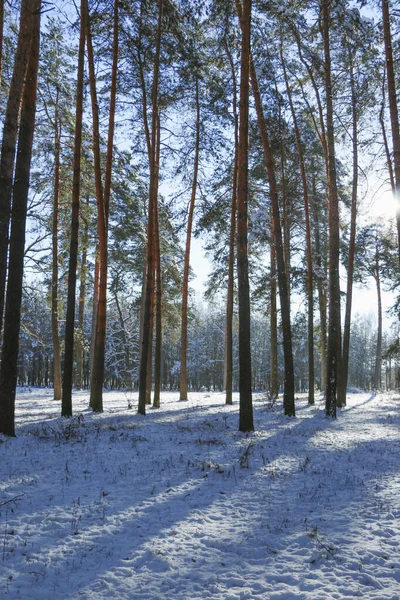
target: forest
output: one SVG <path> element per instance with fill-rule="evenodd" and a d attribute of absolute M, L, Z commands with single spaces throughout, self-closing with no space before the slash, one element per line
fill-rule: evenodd
<path fill-rule="evenodd" d="M 180 401 L 187 401 L 191 391 L 224 392 L 225 404 L 232 404 L 232 392 L 239 391 L 239 430 L 253 431 L 253 393 L 264 391 L 273 404 L 281 393 L 284 415 L 296 416 L 295 394 L 305 392 L 311 407 L 322 392 L 327 416 L 336 417 L 336 409 L 346 405 L 346 390 L 398 390 L 400 386 L 399 270 L 400 252 L 400 141 L 398 103 L 400 80 L 400 13 L 395 3 L 360 0 L 242 0 L 103 0 L 89 1 L 1 0 L 0 5 L 0 96 L 2 131 L 0 166 L 0 315 L 1 330 L 0 433 L 14 437 L 16 390 L 51 387 L 63 417 L 73 416 L 72 390 L 90 390 L 90 409 L 103 413 L 103 390 L 137 391 L 137 411 L 144 416 L 148 407 L 160 407 L 163 391 L 179 390 Z M 192 243 L 199 238 L 210 268 L 202 301 L 191 285 L 198 269 Z M 372 316 L 353 303 L 354 287 L 376 290 Z M 386 316 L 381 298 L 388 293 L 392 303 Z"/>
<path fill-rule="evenodd" d="M 400 596 L 400 409 L 400 9 L 395 0 L 0 0 L 0 597 L 15 600 L 346 600 L 398 600 Z"/>

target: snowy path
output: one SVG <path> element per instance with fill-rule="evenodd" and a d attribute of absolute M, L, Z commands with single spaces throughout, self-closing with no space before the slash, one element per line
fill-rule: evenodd
<path fill-rule="evenodd" d="M 104 415 L 93 415 L 87 408 L 87 394 L 75 394 L 73 421 L 58 419 L 59 406 L 45 393 L 19 395 L 17 439 L 0 438 L 0 597 L 31 599 L 85 599 L 192 600 L 203 598 L 234 600 L 257 598 L 269 600 L 317 600 L 359 597 L 373 600 L 400 599 L 400 398 L 393 396 L 352 395 L 336 422 L 325 419 L 322 404 L 310 409 L 300 397 L 296 420 L 283 417 L 280 406 L 268 410 L 261 398 L 255 398 L 256 433 L 246 436 L 237 432 L 238 406 L 224 407 L 224 394 L 192 394 L 188 403 L 178 403 L 178 394 L 163 394 L 163 408 L 142 417 L 127 409 L 127 399 L 123 393 L 106 393 Z"/>

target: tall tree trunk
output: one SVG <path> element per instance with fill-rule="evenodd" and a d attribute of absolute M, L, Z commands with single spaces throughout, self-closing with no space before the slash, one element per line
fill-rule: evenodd
<path fill-rule="evenodd" d="M 313 201 L 315 225 L 315 261 L 319 274 L 317 279 L 318 297 L 320 320 L 320 342 L 321 364 L 321 384 L 320 386 L 321 392 L 325 393 L 326 389 L 327 373 L 327 329 L 326 325 L 327 321 L 327 297 L 325 283 L 321 276 L 321 272 L 325 272 L 325 268 L 323 264 L 320 234 L 320 229 L 319 208 L 317 198 L 315 175 L 313 175 Z"/>
<path fill-rule="evenodd" d="M 11 436 L 15 436 L 15 398 L 17 379 L 17 367 L 22 296 L 25 232 L 30 176 L 31 159 L 35 120 L 40 37 L 40 16 L 41 0 L 30 3 L 33 10 L 32 35 L 24 90 L 22 99 L 21 116 L 13 193 L 10 243 L 9 272 L 7 286 L 2 358 L 0 370 L 0 433 Z"/>
<path fill-rule="evenodd" d="M 277 307 L 277 287 L 276 278 L 277 274 L 276 269 L 276 255 L 272 209 L 271 212 L 271 234 L 270 257 L 270 342 L 270 396 L 272 400 L 277 399 L 279 392 L 278 359 L 278 330 Z"/>
<path fill-rule="evenodd" d="M 282 44 L 280 50 L 286 88 L 293 121 L 300 166 L 303 194 L 305 216 L 306 236 L 306 253 L 307 275 L 307 303 L 308 325 L 308 368 L 309 388 L 308 401 L 309 405 L 315 404 L 314 393 L 314 340 L 313 295 L 313 266 L 312 251 L 311 230 L 308 185 L 306 173 L 303 148 L 300 131 L 290 89 L 287 73 L 286 66 L 283 55 Z"/>
<path fill-rule="evenodd" d="M 249 197 L 248 182 L 249 123 L 249 72 L 251 52 L 251 0 L 243 0 L 243 8 L 238 6 L 242 33 L 241 50 L 241 70 L 239 115 L 240 119 L 239 134 L 238 166 L 237 219 L 237 259 L 239 314 L 239 391 L 240 395 L 239 418 L 239 430 L 245 432 L 254 430 L 252 396 L 251 343 L 250 339 L 251 319 L 249 282 L 248 267 L 248 201 Z"/>
<path fill-rule="evenodd" d="M 190 265 L 190 253 L 194 210 L 196 197 L 198 177 L 200 142 L 200 111 L 199 88 L 199 77 L 196 73 L 195 90 L 196 118 L 196 130 L 195 149 L 193 179 L 191 197 L 188 217 L 184 266 L 182 290 L 182 309 L 181 332 L 180 369 L 180 400 L 185 402 L 188 398 L 187 365 L 187 340 L 188 318 L 189 273 Z"/>
<path fill-rule="evenodd" d="M 2 77 L 3 57 L 3 49 L 4 27 L 4 0 L 0 0 L 0 86 L 1 88 L 2 81 Z"/>
<path fill-rule="evenodd" d="M 72 198 L 71 223 L 70 246 L 68 274 L 68 283 L 65 340 L 64 367 L 62 402 L 62 416 L 68 417 L 72 416 L 72 393 L 73 371 L 74 330 L 75 310 L 76 276 L 78 257 L 78 244 L 80 197 L 81 156 L 82 136 L 83 98 L 84 76 L 84 57 L 86 22 L 86 0 L 81 0 L 80 12 L 81 16 L 78 62 L 77 91 L 76 98 L 76 112 L 74 150 L 73 169 Z"/>
<path fill-rule="evenodd" d="M 393 147 L 393 156 L 397 206 L 397 213 L 396 217 L 398 236 L 398 253 L 400 262 L 400 131 L 395 79 L 393 56 L 392 37 L 390 23 L 389 0 L 382 0 L 383 28 L 386 62 L 389 105 L 391 124 Z"/>
<path fill-rule="evenodd" d="M 329 245 L 329 324 L 326 397 L 326 415 L 332 417 L 336 417 L 336 404 L 338 373 L 338 367 L 340 362 L 341 352 L 340 293 L 339 270 L 339 253 L 340 249 L 339 228 L 339 210 L 337 188 L 336 165 L 333 120 L 333 112 L 329 31 L 330 25 L 329 0 L 322 0 L 322 26 L 324 49 L 324 62 L 326 109 L 326 123 L 329 171 L 328 186 L 329 210 L 329 232 L 330 236 Z"/>
<path fill-rule="evenodd" d="M 283 401 L 285 416 L 295 416 L 294 385 L 294 373 L 290 313 L 290 302 L 285 269 L 285 262 L 279 203 L 274 161 L 272 155 L 268 133 L 265 121 L 255 65 L 250 54 L 250 71 L 252 88 L 254 97 L 261 140 L 263 146 L 264 158 L 270 190 L 271 207 L 273 218 L 274 237 L 277 265 L 282 324 L 284 359 L 285 364 L 284 395 Z M 237 1 L 238 12 L 241 16 L 241 4 Z"/>
<path fill-rule="evenodd" d="M 285 150 L 283 140 L 281 109 L 281 105 L 278 101 L 278 113 L 280 145 L 280 177 L 281 183 L 282 217 L 282 225 L 285 273 L 287 280 L 288 299 L 289 309 L 290 311 L 290 264 L 291 260 L 290 241 L 290 222 L 288 202 L 286 183 L 285 154 Z M 279 93 L 277 89 L 277 94 Z"/>
<path fill-rule="evenodd" d="M 155 343 L 155 356 L 154 393 L 153 408 L 160 408 L 161 379 L 162 377 L 162 277 L 161 262 L 160 241 L 158 203 L 156 200 L 155 205 L 155 264 L 156 286 L 156 320 Z M 157 198 L 158 197 L 159 177 L 160 149 L 160 119 L 158 115 L 157 123 L 156 156 L 155 168 L 156 174 L 156 183 L 155 185 Z"/>
<path fill-rule="evenodd" d="M 87 253 L 88 247 L 89 225 L 88 219 L 86 216 L 83 237 L 80 280 L 78 315 L 79 340 L 77 346 L 77 366 L 76 389 L 80 391 L 83 387 L 83 368 L 85 352 L 84 349 L 85 345 L 84 340 L 84 316 L 85 312 L 86 290 L 87 268 Z M 87 209 L 89 209 L 89 196 L 86 202 Z"/>
<path fill-rule="evenodd" d="M 92 375 L 93 369 L 94 354 L 95 342 L 97 327 L 98 302 L 99 294 L 99 272 L 100 268 L 99 259 L 99 254 L 98 243 L 96 247 L 93 281 L 93 296 L 92 315 L 91 330 L 90 353 L 89 358 L 90 376 L 90 380 Z"/>
<path fill-rule="evenodd" d="M 379 114 L 379 118 L 381 127 L 387 164 L 389 175 L 389 179 L 391 187 L 392 193 L 395 194 L 396 192 L 396 188 L 392 160 L 387 137 L 385 119 L 385 102 L 386 104 L 385 95 L 385 80 L 382 86 L 382 100 L 381 109 Z"/>
<path fill-rule="evenodd" d="M 33 23 L 33 6 L 31 0 L 23 0 L 21 4 L 20 23 L 17 48 L 14 61 L 13 72 L 4 119 L 3 134 L 0 163 L 0 334 L 2 329 L 5 296 L 9 234 L 9 229 L 14 168 L 18 129 L 18 122 L 20 114 L 21 100 L 31 44 Z"/>
<path fill-rule="evenodd" d="M 237 207 L 237 189 L 238 167 L 238 147 L 239 143 L 238 136 L 239 123 L 237 109 L 237 86 L 236 73 L 231 52 L 227 41 L 225 41 L 225 48 L 230 65 L 233 85 L 233 107 L 234 129 L 234 157 L 230 228 L 229 244 L 228 277 L 226 312 L 225 341 L 224 380 L 224 385 L 226 392 L 226 404 L 232 405 L 233 380 L 233 320 L 234 298 L 234 272 L 236 229 Z"/>
<path fill-rule="evenodd" d="M 153 309 L 152 300 L 154 296 L 155 274 L 155 243 L 154 239 L 155 229 L 154 225 L 155 211 L 155 205 L 158 200 L 156 186 L 156 145 L 158 110 L 158 89 L 162 28 L 163 0 L 158 0 L 158 21 L 156 41 L 156 48 L 153 72 L 151 141 L 148 126 L 146 107 L 146 99 L 144 83 L 144 77 L 142 82 L 143 104 L 146 136 L 148 147 L 150 174 L 149 205 L 148 214 L 146 260 L 146 283 L 144 301 L 142 347 L 141 352 L 139 382 L 139 391 L 138 412 L 144 415 L 146 411 L 146 397 L 148 386 L 148 373 L 149 355 L 151 361 L 151 345 Z"/>
<path fill-rule="evenodd" d="M 58 305 L 58 238 L 59 204 L 60 182 L 60 141 L 61 129 L 58 114 L 58 108 L 56 102 L 56 109 L 54 126 L 55 134 L 55 163 L 53 203 L 52 245 L 52 275 L 51 298 L 51 318 L 53 345 L 53 372 L 54 400 L 61 400 L 62 394 L 61 359 L 58 318 L 59 320 Z"/>
<path fill-rule="evenodd" d="M 381 293 L 380 272 L 379 255 L 377 249 L 376 253 L 375 270 L 374 277 L 376 285 L 377 292 L 378 310 L 378 327 L 377 344 L 376 353 L 375 368 L 374 385 L 374 389 L 377 390 L 381 387 L 381 374 L 382 352 L 382 304 Z"/>
<path fill-rule="evenodd" d="M 357 94 L 355 84 L 353 58 L 349 49 L 350 69 L 351 101 L 352 103 L 352 130 L 353 169 L 352 188 L 351 214 L 349 252 L 347 270 L 347 286 L 343 343 L 341 363 L 341 376 L 338 388 L 338 406 L 345 406 L 347 389 L 349 360 L 351 324 L 352 299 L 355 253 L 356 231 L 357 209 L 358 181 L 358 125 Z"/>
<path fill-rule="evenodd" d="M 107 304 L 108 241 L 108 221 L 111 190 L 113 155 L 113 146 L 115 122 L 116 93 L 118 56 L 118 0 L 114 0 L 113 37 L 113 52 L 109 117 L 104 189 L 103 191 L 101 177 L 99 116 L 94 65 L 92 39 L 90 24 L 89 13 L 87 12 L 86 18 L 89 77 L 92 105 L 94 163 L 98 221 L 99 253 L 99 295 L 97 307 L 96 331 L 90 394 L 90 407 L 97 412 L 103 412 L 103 390 L 105 358 Z"/>

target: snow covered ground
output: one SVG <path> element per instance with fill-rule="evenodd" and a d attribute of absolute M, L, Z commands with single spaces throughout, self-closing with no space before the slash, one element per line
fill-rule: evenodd
<path fill-rule="evenodd" d="M 359 597 L 369 600 L 400 599 L 400 397 L 385 395 L 353 394 L 336 421 L 325 419 L 321 402 L 309 409 L 304 398 L 297 400 L 297 418 L 284 418 L 280 404 L 271 409 L 260 395 L 255 397 L 255 433 L 247 436 L 238 432 L 238 398 L 232 407 L 225 407 L 223 394 L 192 393 L 188 403 L 179 403 L 177 394 L 163 393 L 161 410 L 149 410 L 146 417 L 136 415 L 136 397 L 114 392 L 105 394 L 103 415 L 90 413 L 87 393 L 74 394 L 74 419 L 60 419 L 59 406 L 47 392 L 20 393 L 17 402 L 17 439 L 0 438 L 0 597 L 16 599 L 102 599 L 175 600 L 216 599 L 320 600 Z"/>

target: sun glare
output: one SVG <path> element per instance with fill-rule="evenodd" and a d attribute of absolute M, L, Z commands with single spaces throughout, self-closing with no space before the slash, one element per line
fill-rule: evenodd
<path fill-rule="evenodd" d="M 374 216 L 382 218 L 389 220 L 394 219 L 396 215 L 396 211 L 398 207 L 398 203 L 396 199 L 391 190 L 388 189 L 376 196 L 375 200 L 372 207 L 372 212 Z"/>

